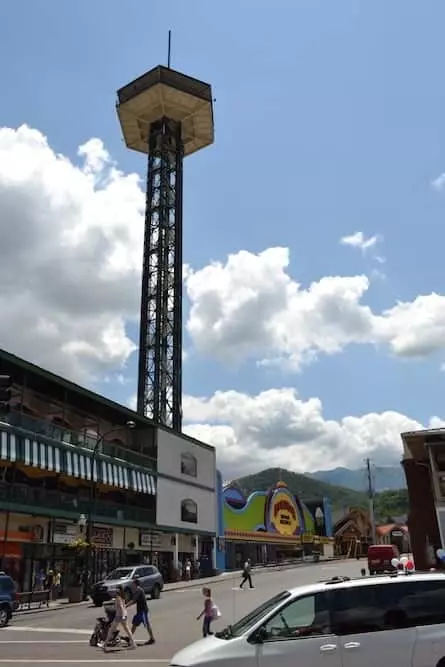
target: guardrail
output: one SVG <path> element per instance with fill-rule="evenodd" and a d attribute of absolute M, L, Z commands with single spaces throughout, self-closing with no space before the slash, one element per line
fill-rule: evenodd
<path fill-rule="evenodd" d="M 27 609 L 31 609 L 33 605 L 39 608 L 43 606 L 49 607 L 50 598 L 51 592 L 50 590 L 43 590 L 41 591 L 21 592 L 16 595 L 16 611 Z"/>
<path fill-rule="evenodd" d="M 297 564 L 315 562 L 315 563 L 319 562 L 321 557 L 320 552 L 313 552 L 313 553 L 289 559 L 285 559 L 278 561 L 268 562 L 263 564 L 259 563 L 252 569 L 261 569 L 285 567 L 290 567 Z"/>

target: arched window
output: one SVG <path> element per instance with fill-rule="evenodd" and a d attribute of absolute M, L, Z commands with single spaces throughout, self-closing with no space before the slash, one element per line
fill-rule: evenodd
<path fill-rule="evenodd" d="M 197 477 L 197 460 L 195 456 L 188 452 L 186 452 L 181 455 L 181 473 L 193 477 Z"/>
<path fill-rule="evenodd" d="M 197 524 L 198 520 L 198 511 L 196 502 L 191 499 L 186 499 L 181 502 L 181 521 L 189 523 Z"/>

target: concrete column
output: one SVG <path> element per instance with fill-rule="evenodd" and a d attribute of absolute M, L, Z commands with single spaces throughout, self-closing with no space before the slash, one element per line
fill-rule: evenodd
<path fill-rule="evenodd" d="M 174 541 L 175 541 L 174 547 L 173 564 L 175 568 L 178 568 L 179 564 L 179 535 L 175 533 L 174 537 Z"/>
<path fill-rule="evenodd" d="M 428 569 L 432 566 L 428 559 L 427 546 L 429 541 L 436 550 L 441 543 L 435 508 L 435 504 L 430 476 L 429 466 L 418 464 L 414 459 L 405 459 L 402 463 L 407 481 L 409 501 L 409 512 L 408 527 L 416 570 L 423 570 Z"/>
<path fill-rule="evenodd" d="M 216 568 L 216 562 L 217 548 L 216 537 L 213 537 L 212 540 L 212 566 L 215 571 Z"/>
<path fill-rule="evenodd" d="M 194 551 L 194 557 L 195 561 L 198 561 L 199 559 L 199 550 L 200 552 L 199 545 L 199 537 L 200 536 L 196 535 L 194 537 L 195 542 Z"/>

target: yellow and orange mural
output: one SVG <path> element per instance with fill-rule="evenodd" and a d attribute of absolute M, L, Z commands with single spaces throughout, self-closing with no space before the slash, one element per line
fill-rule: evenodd
<path fill-rule="evenodd" d="M 266 491 L 255 491 L 247 497 L 236 484 L 231 484 L 225 487 L 223 493 L 223 504 L 224 534 L 226 539 L 233 540 L 275 543 L 294 545 L 320 541 L 320 537 L 328 538 L 332 536 L 332 524 L 329 500 L 324 499 L 310 508 L 297 497 L 291 493 L 285 483 L 279 481 L 270 489 Z"/>

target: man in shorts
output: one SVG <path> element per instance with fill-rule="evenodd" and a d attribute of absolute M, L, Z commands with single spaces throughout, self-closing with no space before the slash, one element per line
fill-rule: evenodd
<path fill-rule="evenodd" d="M 143 624 L 147 631 L 150 639 L 145 643 L 149 645 L 156 643 L 153 633 L 150 620 L 148 605 L 145 593 L 138 579 L 134 579 L 131 586 L 132 590 L 132 599 L 127 603 L 127 607 L 134 605 L 136 605 L 136 613 L 133 618 L 131 631 L 133 635 L 138 627 Z"/>

